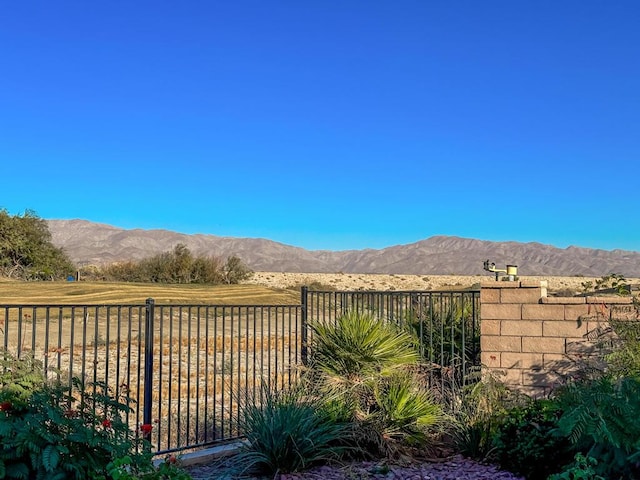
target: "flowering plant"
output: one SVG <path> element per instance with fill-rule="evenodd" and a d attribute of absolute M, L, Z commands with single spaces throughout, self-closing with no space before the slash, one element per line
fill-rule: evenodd
<path fill-rule="evenodd" d="M 115 479 L 113 461 L 127 457 L 127 471 L 133 475 L 154 470 L 150 444 L 137 433 L 131 430 L 125 420 L 128 413 L 132 411 L 129 399 L 125 397 L 115 398 L 107 385 L 100 383 L 85 386 L 80 379 L 74 378 L 70 384 L 46 381 L 40 363 L 30 358 L 16 359 L 5 353 L 0 359 L 0 462 L 0 478 L 94 479 L 98 480 Z"/>

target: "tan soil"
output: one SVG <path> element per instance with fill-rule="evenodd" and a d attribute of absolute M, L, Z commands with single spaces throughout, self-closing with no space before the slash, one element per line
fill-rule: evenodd
<path fill-rule="evenodd" d="M 467 288 L 486 281 L 494 281 L 494 274 L 466 276 L 444 275 L 417 275 L 383 274 L 315 273 L 263 272 L 256 272 L 244 283 L 263 285 L 268 287 L 284 289 L 291 288 L 298 288 L 303 285 L 312 286 L 318 288 L 327 287 L 337 290 L 430 290 Z M 583 291 L 582 283 L 590 281 L 595 283 L 596 277 L 525 276 L 521 276 L 518 280 L 537 281 L 547 280 L 549 292 L 579 293 Z M 633 284 L 640 283 L 639 279 L 627 279 Z"/>

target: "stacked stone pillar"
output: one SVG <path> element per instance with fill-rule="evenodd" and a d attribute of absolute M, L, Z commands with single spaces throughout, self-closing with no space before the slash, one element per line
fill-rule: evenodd
<path fill-rule="evenodd" d="M 623 297 L 553 297 L 547 296 L 547 282 L 524 281 L 484 281 L 481 286 L 481 361 L 486 370 L 497 374 L 503 382 L 533 397 L 545 396 L 557 385 L 573 375 L 577 369 L 576 357 L 593 353 L 593 343 L 588 340 L 588 334 L 605 327 L 613 307 L 622 306 L 630 307 L 632 299 Z"/>

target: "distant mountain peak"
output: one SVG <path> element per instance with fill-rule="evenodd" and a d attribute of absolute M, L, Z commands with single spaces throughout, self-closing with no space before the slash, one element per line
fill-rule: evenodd
<path fill-rule="evenodd" d="M 64 250 L 78 264 L 103 264 L 117 261 L 138 260 L 173 249 L 177 243 L 183 243 L 195 254 L 213 255 L 223 258 L 236 254 L 254 270 L 311 273 L 357 273 L 473 275 L 486 273 L 481 266 L 487 258 L 499 265 L 518 264 L 520 275 L 601 276 L 614 272 L 630 277 L 640 277 L 640 252 L 618 250 L 608 251 L 571 246 L 563 249 L 535 242 L 521 243 L 512 241 L 497 242 L 452 236 L 438 235 L 409 244 L 377 249 L 338 251 L 321 250 L 313 251 L 264 239 L 224 237 L 205 234 L 186 234 L 165 230 L 125 229 L 80 219 L 70 220 L 48 220 L 53 243 Z"/>

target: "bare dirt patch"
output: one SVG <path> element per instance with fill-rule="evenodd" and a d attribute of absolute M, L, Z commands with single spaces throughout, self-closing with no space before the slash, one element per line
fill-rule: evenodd
<path fill-rule="evenodd" d="M 245 283 L 265 286 L 280 289 L 287 289 L 298 288 L 304 285 L 320 288 L 325 287 L 337 290 L 439 290 L 460 289 L 469 288 L 482 282 L 495 280 L 494 274 L 465 276 L 461 275 L 432 275 L 376 274 L 326 273 L 255 272 Z M 599 278 L 593 277 L 561 276 L 520 276 L 518 280 L 537 281 L 547 280 L 549 292 L 564 292 L 568 294 L 579 293 L 583 291 L 582 283 L 589 281 L 594 282 Z M 632 284 L 640 283 L 638 279 L 628 279 Z"/>

